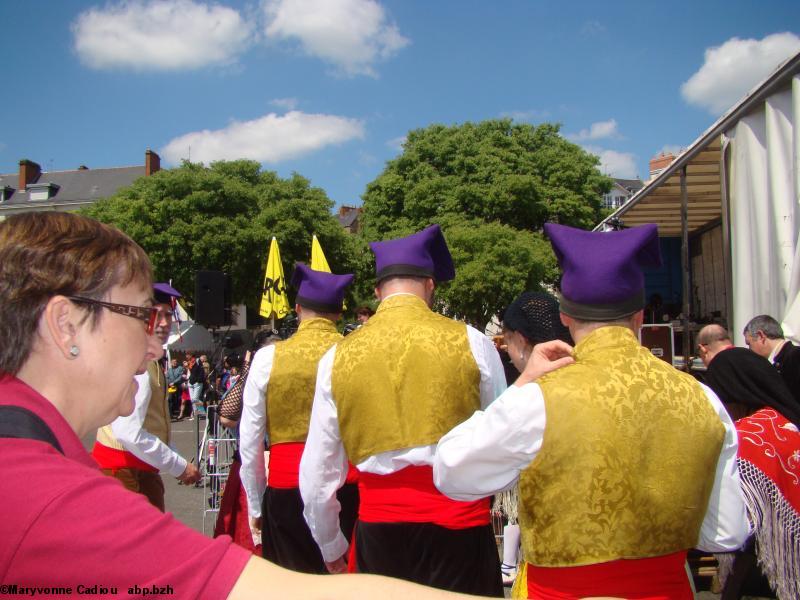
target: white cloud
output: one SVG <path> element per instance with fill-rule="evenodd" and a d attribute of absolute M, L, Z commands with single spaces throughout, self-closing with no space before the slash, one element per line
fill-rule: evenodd
<path fill-rule="evenodd" d="M 527 110 L 518 110 L 502 112 L 500 116 L 503 118 L 510 118 L 515 121 L 521 123 L 526 122 L 541 121 L 547 119 L 550 115 L 549 111 L 533 109 Z"/>
<path fill-rule="evenodd" d="M 171 140 L 159 153 L 168 163 L 175 164 L 190 156 L 192 161 L 207 163 L 217 160 L 251 159 L 267 163 L 275 163 L 304 156 L 327 146 L 341 144 L 354 139 L 364 139 L 364 125 L 360 120 L 332 115 L 314 114 L 292 111 L 282 116 L 272 113 L 250 121 L 235 121 L 223 129 L 192 132 Z"/>
<path fill-rule="evenodd" d="M 606 138 L 617 138 L 621 137 L 617 129 L 618 125 L 615 119 L 592 123 L 588 129 L 582 129 L 578 134 L 568 134 L 566 137 L 571 140 L 576 141 L 594 140 Z"/>
<path fill-rule="evenodd" d="M 583 35 L 592 36 L 601 34 L 606 32 L 607 28 L 600 22 L 596 20 L 590 20 L 583 23 L 579 32 Z"/>
<path fill-rule="evenodd" d="M 403 151 L 403 146 L 407 140 L 407 136 L 401 136 L 388 140 L 386 143 L 387 146 L 392 149 L 399 153 Z"/>
<path fill-rule="evenodd" d="M 409 40 L 401 35 L 397 26 L 389 22 L 382 6 L 374 0 L 263 0 L 263 9 L 267 19 L 266 36 L 276 40 L 297 40 L 305 53 L 331 63 L 345 76 L 366 75 L 375 76 L 374 64 L 378 61 L 389 58 L 408 44 Z"/>
<path fill-rule="evenodd" d="M 295 98 L 276 98 L 269 103 L 277 107 L 287 110 L 294 110 L 298 104 L 298 100 Z"/>
<path fill-rule="evenodd" d="M 610 176 L 620 178 L 637 178 L 636 158 L 634 154 L 630 153 L 624 153 L 593 146 L 585 146 L 586 151 L 599 157 L 601 162 L 600 167 L 601 172 Z"/>
<path fill-rule="evenodd" d="M 378 158 L 372 154 L 364 151 L 359 151 L 358 156 L 358 163 L 364 166 L 371 166 L 379 162 Z"/>
<path fill-rule="evenodd" d="M 683 152 L 684 148 L 680 145 L 666 144 L 661 149 L 656 152 L 655 156 L 673 154 L 671 155 L 678 156 Z"/>
<path fill-rule="evenodd" d="M 71 25 L 76 53 L 84 64 L 93 69 L 130 69 L 136 71 L 194 69 L 210 65 L 223 65 L 235 62 L 237 56 L 249 46 L 254 32 L 253 27 L 236 10 L 218 5 L 208 5 L 190 0 L 124 0 L 101 8 L 92 8 L 80 14 Z"/>
<path fill-rule="evenodd" d="M 770 35 L 761 40 L 732 38 L 719 46 L 706 49 L 704 63 L 701 68 L 681 85 L 681 94 L 687 103 L 706 108 L 711 114 L 718 115 L 723 113 L 739 100 L 753 87 L 769 75 L 780 63 L 800 50 L 800 36 L 787 32 Z"/>

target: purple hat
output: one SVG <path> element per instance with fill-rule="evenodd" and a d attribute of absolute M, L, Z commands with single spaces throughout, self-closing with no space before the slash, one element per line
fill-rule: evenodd
<path fill-rule="evenodd" d="M 561 312 L 577 319 L 592 321 L 613 321 L 630 315 L 645 307 L 645 297 L 643 267 L 657 267 L 662 264 L 656 224 L 648 224 L 619 231 L 603 232 L 592 232 L 555 224 L 546 223 L 543 229 L 549 238 L 563 272 L 561 284 L 560 305 Z"/>
<path fill-rule="evenodd" d="M 455 271 L 451 255 L 439 225 L 431 225 L 423 230 L 405 237 L 391 240 L 370 243 L 370 247 L 376 258 L 376 277 L 378 281 L 388 276 L 401 275 L 432 277 L 438 282 L 449 281 L 455 277 Z"/>
<path fill-rule="evenodd" d="M 157 303 L 171 304 L 173 298 L 178 298 L 182 296 L 178 291 L 166 283 L 154 283 L 153 286 L 154 297 Z"/>
<path fill-rule="evenodd" d="M 315 311 L 335 313 L 342 311 L 345 291 L 355 277 L 351 274 L 338 275 L 326 272 L 313 270 L 303 263 L 297 262 L 291 281 L 291 285 L 298 289 L 296 303 Z"/>

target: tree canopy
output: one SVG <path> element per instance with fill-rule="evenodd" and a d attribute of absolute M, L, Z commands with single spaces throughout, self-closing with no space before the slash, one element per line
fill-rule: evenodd
<path fill-rule="evenodd" d="M 554 282 L 557 275 L 554 255 L 540 232 L 544 223 L 550 221 L 589 229 L 602 218 L 601 196 L 611 188 L 611 180 L 598 171 L 599 159 L 561 136 L 557 124 L 528 125 L 505 119 L 450 126 L 436 125 L 410 132 L 401 155 L 388 162 L 383 172 L 368 186 L 364 196 L 362 237 L 369 240 L 384 239 L 407 234 L 438 222 L 445 232 L 458 271 L 455 281 L 440 290 L 439 297 L 444 311 L 480 327 L 524 290 Z"/>
<path fill-rule="evenodd" d="M 132 185 L 82 211 L 86 215 L 118 227 L 139 243 L 150 256 L 157 280 L 172 279 L 175 286 L 191 301 L 194 295 L 195 273 L 199 270 L 221 270 L 231 275 L 233 303 L 243 302 L 253 311 L 259 306 L 270 238 L 276 236 L 288 283 L 295 261 L 310 262 L 311 234 L 316 234 L 334 273 L 352 269 L 357 242 L 349 237 L 331 213 L 333 203 L 322 189 L 311 187 L 309 181 L 297 174 L 285 180 L 272 171 L 262 171 L 258 162 L 243 160 L 214 162 L 209 167 L 186 162 L 180 167 L 161 171 L 139 179 Z"/>

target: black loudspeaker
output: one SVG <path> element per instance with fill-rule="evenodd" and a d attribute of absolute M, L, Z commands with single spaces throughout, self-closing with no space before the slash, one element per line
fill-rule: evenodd
<path fill-rule="evenodd" d="M 195 321 L 205 326 L 214 327 L 231 324 L 230 295 L 230 279 L 228 275 L 220 271 L 198 271 L 196 275 L 195 298 Z"/>

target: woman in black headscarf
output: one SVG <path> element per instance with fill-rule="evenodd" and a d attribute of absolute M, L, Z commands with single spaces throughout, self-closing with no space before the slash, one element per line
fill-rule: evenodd
<path fill-rule="evenodd" d="M 535 345 L 541 343 L 558 339 L 572 345 L 574 344 L 568 329 L 562 323 L 560 319 L 559 306 L 557 299 L 549 294 L 541 292 L 524 292 L 507 307 L 503 317 L 503 334 L 510 358 L 518 371 L 522 372 Z"/>
<path fill-rule="evenodd" d="M 503 336 L 509 357 L 517 371 L 522 372 L 536 344 L 559 339 L 571 345 L 574 344 L 568 329 L 561 323 L 558 300 L 550 294 L 539 292 L 524 292 L 507 307 L 503 317 Z M 507 517 L 508 523 L 504 528 L 503 560 L 501 570 L 504 585 L 510 585 L 517 576 L 517 555 L 520 533 L 517 517 L 517 492 L 516 487 L 497 495 L 493 509 L 494 513 L 502 513 Z"/>
<path fill-rule="evenodd" d="M 771 588 L 776 591 L 779 598 L 800 598 L 800 445 L 800 409 L 779 373 L 768 360 L 747 349 L 731 347 L 718 352 L 709 362 L 705 381 L 718 395 L 736 423 L 739 440 L 738 462 L 742 488 L 754 534 L 739 552 L 720 556 L 720 578 L 726 582 L 721 600 L 733 600 L 741 597 L 757 579 L 756 559 Z"/>

